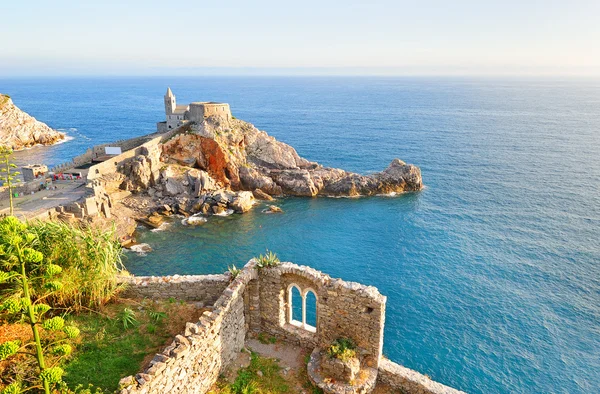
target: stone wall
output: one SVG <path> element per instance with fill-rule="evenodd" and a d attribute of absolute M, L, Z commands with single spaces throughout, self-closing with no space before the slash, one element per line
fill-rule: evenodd
<path fill-rule="evenodd" d="M 267 332 L 282 340 L 307 348 L 326 347 L 339 337 L 351 337 L 371 360 L 377 374 L 377 382 L 406 394 L 458 394 L 462 392 L 432 381 L 428 377 L 394 363 L 381 356 L 386 299 L 376 288 L 332 278 L 311 268 L 283 262 L 278 267 L 257 269 L 255 260 L 251 260 L 233 281 L 226 275 L 151 277 L 125 277 L 121 280 L 129 284 L 126 296 L 149 298 L 172 298 L 202 302 L 206 307 L 214 303 L 212 312 L 205 312 L 198 321 L 187 323 L 185 331 L 151 361 L 149 368 L 133 377 L 123 378 L 121 394 L 162 393 L 206 393 L 244 346 L 248 332 Z M 310 290 L 317 295 L 317 330 L 309 330 L 289 322 L 289 289 L 293 284 L 303 292 Z"/>
<path fill-rule="evenodd" d="M 189 120 L 196 121 L 203 121 L 205 117 L 213 116 L 217 116 L 229 120 L 231 119 L 231 113 L 229 104 L 225 103 L 201 102 L 195 102 L 189 104 Z"/>
<path fill-rule="evenodd" d="M 428 377 L 413 370 L 404 367 L 387 359 L 381 359 L 378 371 L 377 383 L 383 383 L 402 393 L 417 394 L 464 394 L 464 392 L 457 390 L 434 381 Z"/>
<path fill-rule="evenodd" d="M 254 307 L 260 309 L 260 327 L 265 331 L 305 347 L 319 346 L 326 348 L 338 337 L 350 337 L 372 358 L 376 366 L 381 356 L 382 348 L 386 297 L 382 296 L 376 288 L 332 278 L 309 267 L 300 266 L 290 263 L 283 263 L 278 267 L 260 271 L 259 277 L 259 305 Z M 291 324 L 288 313 L 289 308 L 289 288 L 294 284 L 303 292 L 314 291 L 317 299 L 317 322 L 316 333 Z"/>
<path fill-rule="evenodd" d="M 185 331 L 160 353 L 155 356 L 146 370 L 133 377 L 124 378 L 121 382 L 122 394 L 147 393 L 206 393 L 216 381 L 219 375 L 236 357 L 239 351 L 245 346 L 246 324 L 244 309 L 244 295 L 247 284 L 256 277 L 256 271 L 248 264 L 246 269 L 241 272 L 236 279 L 229 283 L 215 303 L 211 312 L 205 312 L 197 322 L 187 323 Z M 167 291 L 173 291 L 177 294 L 180 286 L 159 280 L 150 285 L 151 280 L 144 286 L 145 281 L 129 281 L 135 287 L 153 287 Z M 187 286 L 195 286 L 194 277 L 188 277 Z M 206 278 L 195 277 L 200 285 L 206 285 Z M 218 282 L 221 278 L 215 278 Z"/>
<path fill-rule="evenodd" d="M 229 282 L 229 275 L 205 275 L 191 276 L 187 275 L 183 276 L 176 275 L 163 277 L 145 276 L 136 277 L 134 276 L 120 278 L 120 281 L 128 285 L 126 290 L 123 295 L 130 298 L 167 299 L 172 298 L 177 300 L 202 302 L 205 305 L 213 305 L 223 293 Z"/>

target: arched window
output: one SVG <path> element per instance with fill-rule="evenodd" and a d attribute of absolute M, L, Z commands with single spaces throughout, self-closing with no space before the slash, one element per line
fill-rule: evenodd
<path fill-rule="evenodd" d="M 300 289 L 296 285 L 292 285 L 289 289 L 289 316 L 288 321 L 292 324 L 300 326 L 302 325 L 302 297 Z"/>
<path fill-rule="evenodd" d="M 288 309 L 287 313 L 288 317 L 288 323 L 311 332 L 316 332 L 317 320 L 317 299 L 316 292 L 310 288 L 302 292 L 297 284 L 291 284 L 288 288 Z"/>
<path fill-rule="evenodd" d="M 308 327 L 314 328 L 316 332 L 317 320 L 317 302 L 316 293 L 311 289 L 306 291 L 304 298 L 304 311 L 305 315 L 304 320 L 306 327 L 310 330 Z"/>

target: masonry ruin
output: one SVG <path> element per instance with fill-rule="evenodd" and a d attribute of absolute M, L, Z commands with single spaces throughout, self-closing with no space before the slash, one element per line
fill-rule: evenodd
<path fill-rule="evenodd" d="M 197 322 L 187 322 L 185 331 L 175 337 L 173 342 L 153 358 L 148 368 L 136 375 L 121 380 L 121 394 L 164 393 L 206 393 L 245 345 L 246 338 L 259 333 L 267 333 L 285 342 L 311 350 L 308 374 L 313 383 L 328 393 L 370 393 L 379 382 L 399 392 L 421 394 L 457 394 L 462 392 L 432 381 L 425 376 L 386 359 L 382 354 L 386 298 L 374 287 L 333 278 L 309 267 L 284 262 L 275 267 L 259 269 L 253 258 L 234 279 L 229 274 L 215 275 L 157 277 L 125 277 L 121 280 L 128 285 L 125 296 L 137 298 L 166 299 L 170 297 L 199 303 L 213 309 L 204 313 Z M 352 339 L 357 345 L 361 372 L 351 381 L 335 380 L 328 376 L 327 368 L 322 368 L 327 349 L 333 341 L 342 337 Z M 305 303 L 311 292 L 316 300 L 316 326 L 307 324 Z M 299 289 L 303 305 L 301 320 L 294 319 L 291 302 L 292 289 Z"/>

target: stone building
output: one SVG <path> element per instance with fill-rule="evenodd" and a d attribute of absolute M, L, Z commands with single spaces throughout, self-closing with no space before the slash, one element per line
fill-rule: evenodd
<path fill-rule="evenodd" d="M 189 104 L 181 104 L 177 105 L 176 98 L 169 87 L 164 97 L 166 121 L 157 123 L 157 131 L 162 132 L 176 128 L 190 121 L 201 121 L 210 116 L 220 117 L 227 120 L 231 120 L 231 113 L 229 104 L 225 103 L 211 102 L 193 102 Z"/>

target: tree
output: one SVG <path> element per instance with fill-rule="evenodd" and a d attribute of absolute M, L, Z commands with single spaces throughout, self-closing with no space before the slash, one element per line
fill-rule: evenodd
<path fill-rule="evenodd" d="M 55 278 L 63 269 L 59 266 L 47 261 L 42 253 L 36 249 L 38 238 L 34 232 L 29 231 L 28 227 L 13 216 L 9 216 L 0 221 L 0 284 L 8 284 L 8 291 L 3 293 L 0 299 L 0 313 L 19 318 L 30 325 L 33 335 L 33 341 L 23 344 L 19 341 L 9 341 L 0 344 L 0 361 L 19 353 L 30 354 L 36 358 L 39 369 L 39 379 L 46 394 L 50 394 L 51 386 L 62 381 L 63 370 L 56 365 L 50 366 L 46 364 L 45 354 L 51 353 L 62 357 L 70 354 L 72 349 L 68 340 L 79 336 L 79 330 L 74 326 L 65 325 L 65 320 L 61 316 L 47 317 L 51 307 L 43 302 L 47 298 L 62 287 L 62 283 Z M 47 332 L 57 333 L 59 337 L 54 336 L 53 341 L 43 340 L 39 329 L 40 325 Z M 21 382 L 14 382 L 6 388 L 16 393 L 21 392 Z M 29 347 L 33 347 L 35 351 L 28 351 Z"/>
<path fill-rule="evenodd" d="M 0 180 L 4 181 L 8 189 L 9 195 L 9 203 L 10 209 L 9 213 L 11 216 L 14 214 L 13 195 L 13 189 L 12 182 L 16 177 L 19 173 L 14 170 L 17 166 L 11 162 L 11 157 L 13 153 L 12 149 L 4 145 L 0 145 Z"/>

